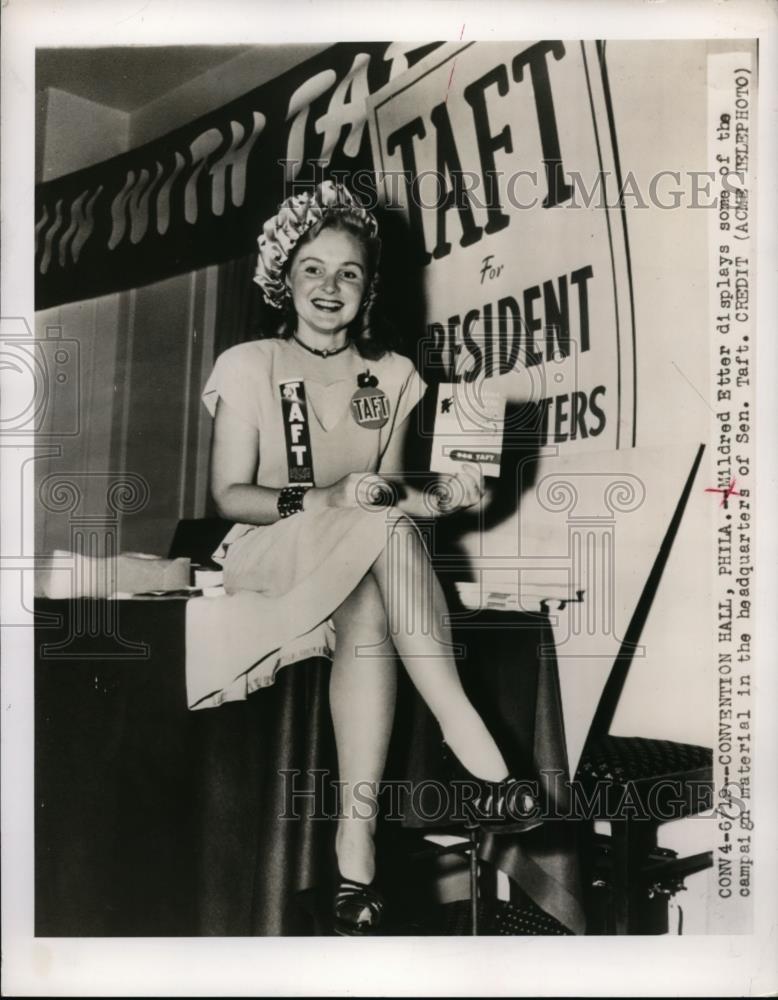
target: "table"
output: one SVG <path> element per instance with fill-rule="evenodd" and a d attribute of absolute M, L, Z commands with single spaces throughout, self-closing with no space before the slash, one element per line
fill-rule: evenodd
<path fill-rule="evenodd" d="M 307 816 L 293 821 L 281 819 L 289 786 L 279 779 L 279 772 L 335 774 L 335 751 L 327 698 L 330 661 L 315 659 L 282 670 L 275 684 L 239 702 L 194 712 L 185 708 L 185 601 L 59 601 L 40 599 L 36 602 L 35 735 L 36 813 L 36 934 L 40 936 L 290 935 L 312 933 L 295 895 L 328 877 L 334 823 Z M 465 654 L 460 663 L 463 682 L 509 761 L 531 760 L 540 772 L 567 772 L 561 704 L 551 630 L 546 616 L 489 611 L 463 612 L 454 618 L 454 638 Z M 481 854 L 511 874 L 536 903 L 576 933 L 584 932 L 575 823 L 565 819 L 518 837 L 486 837 Z M 401 671 L 397 712 L 386 777 L 417 782 L 441 775 L 439 731 L 429 711 Z M 404 817 L 402 827 L 425 827 L 419 817 Z"/>

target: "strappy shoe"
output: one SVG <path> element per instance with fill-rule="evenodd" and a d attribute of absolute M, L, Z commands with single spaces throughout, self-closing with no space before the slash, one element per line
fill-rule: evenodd
<path fill-rule="evenodd" d="M 541 826 L 543 822 L 540 816 L 540 804 L 535 791 L 538 783 L 509 776 L 498 782 L 477 778 L 464 767 L 449 746 L 444 741 L 443 752 L 451 782 L 461 788 L 461 805 L 471 825 L 480 827 L 484 832 L 496 834 L 505 833 L 523 833 Z"/>
<path fill-rule="evenodd" d="M 375 933 L 381 922 L 385 905 L 385 901 L 372 883 L 368 884 L 355 880 L 345 878 L 339 874 L 333 902 L 333 920 L 335 933 L 346 936 L 364 936 Z"/>

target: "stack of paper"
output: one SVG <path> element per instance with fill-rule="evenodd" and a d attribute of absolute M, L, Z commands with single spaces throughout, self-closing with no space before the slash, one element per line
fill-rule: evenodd
<path fill-rule="evenodd" d="M 558 609 L 571 602 L 582 602 L 585 593 L 566 583 L 535 581 L 520 582 L 504 581 L 497 583 L 487 583 L 482 580 L 475 582 L 459 582 L 455 584 L 459 598 L 465 607 L 472 610 L 487 608 L 502 610 L 536 612 L 544 609 L 542 604 Z"/>

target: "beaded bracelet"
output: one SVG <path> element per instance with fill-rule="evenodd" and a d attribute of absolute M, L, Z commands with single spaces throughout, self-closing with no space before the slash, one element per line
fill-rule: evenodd
<path fill-rule="evenodd" d="M 303 511 L 303 498 L 310 487 L 298 486 L 286 486 L 281 489 L 277 501 L 277 507 L 280 518 L 286 518 Z"/>

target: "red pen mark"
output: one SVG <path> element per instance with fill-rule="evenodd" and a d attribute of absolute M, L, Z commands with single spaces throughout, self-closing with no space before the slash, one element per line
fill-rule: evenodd
<path fill-rule="evenodd" d="M 713 493 L 722 493 L 722 498 L 720 506 L 727 508 L 727 502 L 730 496 L 741 496 L 740 492 L 735 490 L 736 479 L 732 478 L 728 486 L 722 489 L 712 488 L 706 488 L 704 492 Z"/>
<path fill-rule="evenodd" d="M 453 77 L 456 63 L 456 57 L 452 64 L 451 70 L 448 82 L 446 94 L 445 98 L 444 103 L 447 103 L 448 95 Z M 462 28 L 460 34 L 460 39 L 461 41 L 463 36 L 465 27 L 465 23 L 463 23 Z"/>

